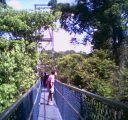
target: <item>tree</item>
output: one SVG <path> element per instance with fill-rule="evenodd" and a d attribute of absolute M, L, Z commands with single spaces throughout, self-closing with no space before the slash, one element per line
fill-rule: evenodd
<path fill-rule="evenodd" d="M 128 85 L 127 84 L 127 77 L 124 75 L 127 75 L 127 71 L 128 65 L 127 67 L 128 53 L 127 55 L 128 48 L 127 50 L 128 42 L 128 31 L 127 33 L 128 25 L 128 0 L 77 0 L 72 6 L 68 3 L 62 4 L 63 3 L 58 3 L 56 9 L 55 7 L 55 11 L 59 9 L 62 13 L 60 21 L 61 25 L 61 27 L 72 34 L 72 33 L 79 34 L 86 33 L 85 37 L 82 41 L 84 45 L 88 40 L 93 46 L 93 50 L 98 49 L 109 50 L 112 54 L 111 60 L 112 59 L 114 59 L 115 63 L 119 66 L 119 70 L 115 70 L 115 78 L 113 78 L 119 82 L 116 82 L 118 91 L 118 96 L 124 96 L 124 94 L 127 94 L 126 89 Z M 80 42 L 76 40 L 78 39 L 71 39 L 77 42 L 76 43 L 76 44 Z"/>
<path fill-rule="evenodd" d="M 0 39 L 0 78 L 0 113 L 10 106 L 13 103 L 31 87 L 35 82 L 37 78 L 35 74 L 35 68 L 38 59 L 36 49 L 36 44 L 34 43 L 29 44 L 26 48 L 26 42 L 24 41 L 11 41 L 3 39 Z"/>
<path fill-rule="evenodd" d="M 18 11 L 11 9 L 4 9 L 0 11 L 0 31 L 2 31 L 8 33 L 10 35 L 10 39 L 23 39 L 31 41 L 35 40 L 39 40 L 39 39 L 43 38 L 43 34 L 42 34 L 46 29 L 50 28 L 54 29 L 55 27 L 54 21 L 55 22 L 58 18 L 59 20 L 60 13 L 56 12 L 54 15 L 50 12 L 43 12 L 25 11 Z M 36 32 L 39 31 L 41 32 Z"/>
<path fill-rule="evenodd" d="M 115 97 L 114 95 L 113 78 L 113 74 L 116 68 L 115 64 L 110 58 L 110 54 L 108 51 L 98 50 L 96 52 L 91 55 L 87 57 L 83 57 L 83 55 L 78 54 L 74 54 L 63 56 L 62 58 L 58 59 L 57 65 L 59 70 L 58 76 L 60 81 L 70 84 L 74 85 L 82 89 L 84 89 L 91 92 L 102 95 L 103 96 L 111 98 Z"/>
<path fill-rule="evenodd" d="M 0 3 L 5 4 L 6 4 L 6 0 L 0 0 Z"/>
<path fill-rule="evenodd" d="M 3 9 L 5 8 L 0 7 L 0 31 L 9 35 L 11 40 L 2 39 L 2 36 L 0 39 L 0 91 L 0 113 L 10 106 L 13 103 L 22 95 L 34 84 L 37 79 L 37 77 L 35 73 L 36 69 L 35 70 L 39 57 L 37 53 L 37 45 L 35 41 L 40 39 L 44 36 L 38 32 L 36 32 L 42 30 L 42 32 L 47 29 L 50 28 L 55 29 L 55 25 L 54 22 L 59 18 L 60 14 L 60 12 L 55 12 L 54 15 L 50 12 L 44 12 L 24 11 L 17 11 L 10 8 Z"/>
<path fill-rule="evenodd" d="M 52 0 L 50 1 L 49 1 L 48 5 L 53 7 L 51 8 L 53 9 L 57 7 L 57 0 Z"/>
<path fill-rule="evenodd" d="M 127 30 L 128 12 L 128 1 L 126 0 L 81 0 L 77 0 L 77 2 L 73 5 L 67 4 L 69 3 L 63 4 L 58 4 L 56 8 L 57 9 L 59 8 L 62 12 L 61 18 L 60 21 L 62 28 L 63 28 L 71 33 L 76 33 L 80 34 L 84 32 L 88 33 L 83 41 L 83 43 L 87 43 L 85 42 L 89 41 L 94 45 L 94 49 L 108 49 L 112 51 L 113 53 L 113 58 L 114 58 L 117 65 L 121 64 L 120 63 L 120 55 L 122 54 L 120 50 L 120 49 L 123 44 L 125 40 L 126 34 L 124 34 L 124 31 Z"/>

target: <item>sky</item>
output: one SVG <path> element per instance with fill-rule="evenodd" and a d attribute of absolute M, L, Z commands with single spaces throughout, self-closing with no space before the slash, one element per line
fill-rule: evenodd
<path fill-rule="evenodd" d="M 56 51 L 60 51 L 73 50 L 77 52 L 83 51 L 82 52 L 90 53 L 91 51 L 91 44 L 89 43 L 88 42 L 86 46 L 82 45 L 72 45 L 70 42 L 72 36 L 70 35 L 69 34 L 69 33 L 62 29 L 59 29 L 59 31 L 54 31 L 54 50 Z M 7 0 L 7 4 L 15 9 L 19 10 L 26 9 L 34 9 L 34 5 L 37 4 L 46 4 L 50 1 L 48 0 Z M 59 2 L 63 3 L 71 1 L 69 2 L 72 3 L 73 3 L 74 0 L 57 0 L 58 2 L 59 4 Z M 45 49 L 49 49 L 51 45 L 47 43 L 42 43 L 42 44 Z M 80 38 L 82 38 L 81 35 Z M 46 34 L 49 36 L 47 33 Z"/>

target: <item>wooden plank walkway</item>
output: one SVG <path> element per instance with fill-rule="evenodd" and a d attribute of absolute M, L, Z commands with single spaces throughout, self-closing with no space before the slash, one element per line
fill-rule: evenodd
<path fill-rule="evenodd" d="M 38 120 L 62 120 L 59 110 L 55 102 L 55 100 L 53 100 L 53 105 L 47 105 L 48 92 L 46 88 L 43 88 L 42 91 L 40 101 L 39 111 Z"/>

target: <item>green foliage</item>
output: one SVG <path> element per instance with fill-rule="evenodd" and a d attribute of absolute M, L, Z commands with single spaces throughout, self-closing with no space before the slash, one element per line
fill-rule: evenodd
<path fill-rule="evenodd" d="M 52 6 L 53 9 L 57 7 L 57 0 L 53 0 L 49 1 L 48 5 L 51 6 Z"/>
<path fill-rule="evenodd" d="M 0 9 L 3 8 L 4 8 L 8 7 L 6 3 L 6 0 L 0 0 Z"/>
<path fill-rule="evenodd" d="M 38 31 L 36 30 L 45 30 L 50 27 L 53 28 L 55 28 L 55 22 L 59 19 L 60 13 L 61 12 L 55 12 L 53 16 L 52 12 L 42 12 L 26 11 L 17 11 L 9 8 L 7 9 L 1 9 L 0 14 L 0 31 L 6 32 L 13 35 L 13 39 L 12 37 L 13 40 L 15 36 L 16 39 L 23 39 L 27 40 L 32 41 L 38 38 L 38 39 L 43 36 L 39 34 L 40 35 L 34 34 Z"/>
<path fill-rule="evenodd" d="M 113 61 L 112 61 L 107 57 L 105 56 L 108 56 L 106 52 L 104 52 L 104 56 L 102 56 L 103 50 L 102 52 L 101 50 L 102 53 L 99 54 L 99 51 L 97 52 L 91 57 L 85 60 L 84 65 L 84 67 L 82 67 L 86 70 L 85 74 L 86 73 L 84 77 L 85 77 L 86 82 L 84 83 L 89 82 L 89 86 L 85 86 L 85 88 L 89 88 L 87 89 L 94 91 L 99 94 L 107 97 L 112 97 L 113 93 L 113 89 L 112 82 L 113 81 L 112 76 L 114 73 L 114 71 L 116 67 Z"/>
<path fill-rule="evenodd" d="M 81 84 L 80 80 L 81 82 L 81 78 L 80 75 L 81 77 L 80 73 L 77 73 L 76 70 L 77 68 L 78 70 L 77 65 L 77 64 L 81 64 L 82 63 L 84 58 L 82 58 L 84 57 L 78 54 L 70 54 L 72 55 L 67 55 L 59 59 L 58 60 L 57 65 L 58 63 L 57 67 L 58 65 L 59 73 L 58 74 L 62 76 L 59 76 L 59 80 L 60 80 L 67 83 L 73 83 L 73 81 L 71 81 L 75 78 L 73 77 L 80 77 L 80 79 L 77 81 L 80 82 L 80 84 Z"/>
<path fill-rule="evenodd" d="M 42 64 L 46 65 L 49 64 L 49 66 L 52 62 L 51 63 L 52 57 L 51 53 L 52 55 L 52 53 L 44 51 L 42 51 L 40 55 L 40 59 Z"/>
<path fill-rule="evenodd" d="M 109 52 L 101 50 L 97 51 L 95 51 L 92 55 L 86 58 L 85 59 L 82 55 L 78 54 L 67 55 L 59 59 L 58 60 L 58 66 L 57 64 L 59 71 L 58 75 L 59 80 L 63 81 L 64 82 L 69 83 L 81 88 L 82 89 L 88 90 L 88 91 L 96 93 L 106 97 L 113 97 L 113 86 L 112 81 L 113 81 L 112 77 L 116 68 L 116 67 L 113 61 L 111 60 Z"/>
<path fill-rule="evenodd" d="M 55 9 L 59 9 L 62 13 L 60 20 L 61 26 L 63 28 L 68 32 L 77 34 L 86 33 L 85 35 L 85 39 L 80 40 L 76 40 L 76 44 L 80 42 L 81 44 L 83 41 L 83 45 L 89 41 L 93 45 L 93 49 L 99 49 L 108 50 L 112 53 L 111 57 L 119 68 L 114 74 L 116 74 L 116 77 L 114 76 L 116 79 L 114 84 L 119 84 L 114 86 L 118 86 L 118 95 L 121 94 L 119 95 L 127 94 L 127 92 L 123 89 L 128 87 L 128 85 L 124 83 L 128 80 L 125 79 L 127 78 L 123 79 L 126 73 L 126 71 L 124 71 L 124 67 L 126 70 L 128 66 L 125 65 L 127 62 L 128 57 L 126 52 L 127 50 L 128 42 L 128 31 L 127 33 L 128 27 L 128 23 L 127 25 L 128 17 L 128 0 L 76 0 L 74 4 L 73 5 L 66 3 L 58 3 Z M 103 64 L 102 61 L 96 61 L 102 64 Z M 99 81 L 97 78 L 97 83 L 99 83 Z M 103 70 L 105 69 L 101 68 L 99 68 Z M 94 66 L 97 67 L 99 66 Z"/>
<path fill-rule="evenodd" d="M 1 99 L 0 106 L 0 112 L 1 112 L 11 105 L 18 98 L 30 88 L 35 82 L 37 78 L 35 74 L 36 67 L 38 59 L 39 59 L 39 54 L 37 54 L 36 43 L 32 41 L 34 41 L 38 40 L 43 37 L 43 35 L 36 31 L 44 31 L 49 28 L 54 29 L 56 28 L 55 23 L 59 18 L 60 14 L 60 12 L 54 12 L 54 15 L 51 10 L 51 12 L 46 12 L 26 11 L 17 11 L 10 8 L 3 9 L 5 8 L 1 7 L 0 8 L 0 28 L 1 34 L 5 33 L 9 35 L 9 39 L 11 40 L 7 40 L 0 38 L 0 101 Z"/>
<path fill-rule="evenodd" d="M 15 102 L 17 98 L 16 97 L 18 89 L 16 88 L 15 84 L 4 84 L 0 85 L 0 112 L 4 111 L 6 107 L 7 109 L 11 104 Z"/>
<path fill-rule="evenodd" d="M 77 34 L 76 33 L 80 34 L 86 32 L 85 39 L 80 41 L 84 44 L 88 41 L 92 43 L 94 45 L 94 49 L 108 49 L 113 52 L 113 58 L 114 58 L 117 65 L 121 64 L 119 63 L 121 58 L 120 55 L 123 54 L 119 49 L 123 44 L 123 42 L 125 42 L 124 38 L 128 35 L 123 33 L 127 30 L 127 28 L 128 14 L 128 1 L 126 0 L 81 0 L 77 0 L 74 5 L 66 4 L 57 4 L 57 7 L 54 9 L 58 9 L 59 8 L 62 12 L 61 18 L 60 21 L 62 28 L 63 28 L 69 32 Z M 91 37 L 92 39 L 92 40 L 90 39 Z M 78 42 L 79 44 L 79 39 Z"/>
<path fill-rule="evenodd" d="M 27 46 L 26 41 L 7 41 L 9 40 L 0 39 L 0 102 L 0 112 L 1 112 L 11 105 L 13 103 L 34 84 L 36 79 L 37 79 L 35 75 L 35 67 L 37 63 L 38 58 L 36 57 L 37 55 L 36 48 L 35 50 L 36 44 L 34 43 L 32 43 L 28 45 Z"/>
<path fill-rule="evenodd" d="M 122 82 L 120 82 L 121 92 L 120 90 L 121 95 L 119 99 L 123 100 L 123 99 L 127 101 L 128 99 L 128 86 L 127 88 L 128 84 L 128 68 L 126 68 L 122 70 L 121 73 L 121 78 Z"/>
<path fill-rule="evenodd" d="M 0 3 L 5 4 L 6 4 L 6 0 L 0 0 Z"/>

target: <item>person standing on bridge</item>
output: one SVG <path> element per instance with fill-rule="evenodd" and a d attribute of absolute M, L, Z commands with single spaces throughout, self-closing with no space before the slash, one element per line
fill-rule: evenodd
<path fill-rule="evenodd" d="M 43 85 L 46 89 L 47 84 L 47 80 L 49 76 L 47 72 L 44 72 L 43 79 Z"/>
<path fill-rule="evenodd" d="M 41 87 L 43 87 L 43 76 L 44 76 L 42 71 L 40 71 L 40 75 L 41 83 Z"/>
<path fill-rule="evenodd" d="M 46 104 L 51 105 L 53 105 L 53 99 L 54 87 L 55 77 L 57 74 L 57 73 L 54 69 L 51 73 L 51 76 L 50 74 L 47 80 L 47 85 L 49 93 L 48 98 L 48 103 Z"/>

